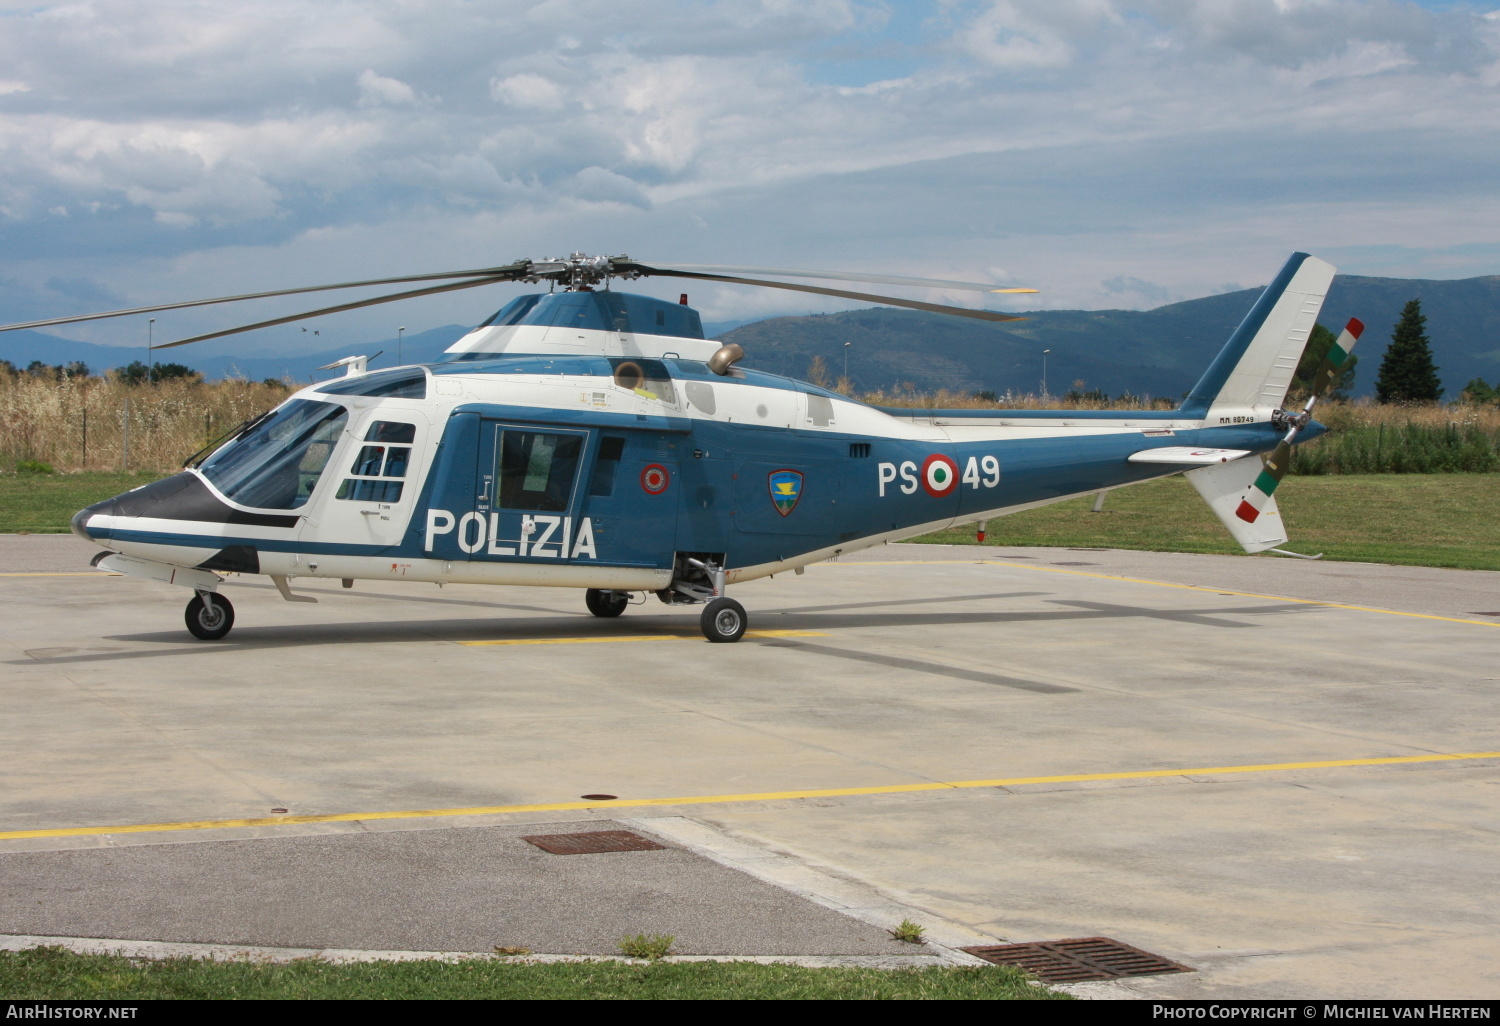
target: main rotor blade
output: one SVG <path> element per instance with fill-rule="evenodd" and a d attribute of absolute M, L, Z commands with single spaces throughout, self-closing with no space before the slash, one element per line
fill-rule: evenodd
<path fill-rule="evenodd" d="M 342 312 L 390 302 L 470 288 L 485 285 L 508 282 L 515 279 L 507 276 L 495 276 L 405 292 L 353 302 L 282 317 L 234 328 L 209 333 L 154 346 L 152 350 L 169 348 L 297 321 L 318 316 Z"/>
<path fill-rule="evenodd" d="M 867 282 L 885 284 L 907 285 L 931 288 L 959 289 L 992 293 L 1025 294 L 1038 293 L 1037 289 L 1020 287 L 1008 288 L 987 284 L 948 280 L 851 272 L 723 265 L 674 264 L 669 267 L 651 266 L 664 270 L 672 269 L 697 272 L 774 275 L 778 276 Z"/>
<path fill-rule="evenodd" d="M 647 274 L 761 286 L 837 297 L 990 321 L 1000 322 L 1028 319 L 1018 316 L 1001 314 L 985 310 L 976 310 L 877 295 L 812 286 L 661 268 L 645 268 Z"/>
<path fill-rule="evenodd" d="M 74 316 L 53 318 L 0 326 L 0 331 L 7 331 L 102 319 L 256 299 L 321 291 L 444 279 L 481 277 L 504 280 L 519 278 L 530 265 L 530 261 L 521 261 L 514 264 L 491 268 L 396 277 L 285 289 L 192 301 L 163 304 Z"/>

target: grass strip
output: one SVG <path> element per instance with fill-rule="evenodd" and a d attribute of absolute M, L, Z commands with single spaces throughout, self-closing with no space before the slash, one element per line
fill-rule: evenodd
<path fill-rule="evenodd" d="M 12 1000 L 229 999 L 711 999 L 954 1000 L 1068 999 L 1067 995 L 1031 983 L 1020 971 L 1003 967 L 937 967 L 916 969 L 820 968 L 745 962 L 662 962 L 635 964 L 604 960 L 570 963 L 531 963 L 500 957 L 453 961 L 366 962 L 339 965 L 311 958 L 283 963 L 177 958 L 147 961 L 112 955 L 76 954 L 59 947 L 40 947 L 18 952 L 0 952 L 0 993 Z"/>
<path fill-rule="evenodd" d="M 71 474 L 0 474 L 0 533 L 58 533 L 68 531 L 71 516 L 84 507 L 167 476 L 156 472 L 128 473 L 106 472 L 82 472 Z"/>
<path fill-rule="evenodd" d="M 1495 503 L 1500 487 L 1493 475 L 1380 475 L 1288 477 L 1276 494 L 1290 538 L 1289 549 L 1310 554 L 1324 551 L 1326 559 L 1500 571 L 1500 514 Z M 1232 554 L 1244 554 L 1185 478 L 1178 476 L 1109 492 L 1102 513 L 1092 513 L 1092 496 L 990 520 L 985 545 L 1111 548 Z M 974 545 L 973 526 L 933 533 L 914 541 Z"/>

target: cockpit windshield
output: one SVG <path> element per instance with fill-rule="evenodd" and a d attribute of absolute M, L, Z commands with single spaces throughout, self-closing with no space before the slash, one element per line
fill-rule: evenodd
<path fill-rule="evenodd" d="M 268 509 L 294 509 L 305 505 L 331 456 L 347 418 L 347 410 L 340 405 L 295 398 L 236 440 L 220 449 L 202 463 L 199 469 L 227 498 L 249 507 Z"/>

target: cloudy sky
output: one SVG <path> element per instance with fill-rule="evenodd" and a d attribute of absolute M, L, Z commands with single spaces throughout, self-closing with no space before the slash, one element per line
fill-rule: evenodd
<path fill-rule="evenodd" d="M 66 3 L 0 1 L 0 319 L 18 319 L 386 274 L 462 268 L 583 249 L 653 260 L 853 269 L 1033 285 L 1041 297 L 995 301 L 1005 308 L 1146 307 L 1267 281 L 1292 249 L 1310 250 L 1352 273 L 1444 278 L 1500 273 L 1500 0 L 1461 3 L 1400 0 L 340 0 L 118 0 Z M 519 289 L 505 286 L 326 319 L 325 336 L 350 339 L 480 320 Z M 711 286 L 689 290 L 709 321 L 848 307 L 770 291 Z M 156 332 L 181 335 L 322 304 L 306 299 L 160 316 Z M 137 343 L 145 320 L 129 318 L 62 332 L 98 343 Z M 260 334 L 255 345 L 290 341 L 286 328 Z"/>

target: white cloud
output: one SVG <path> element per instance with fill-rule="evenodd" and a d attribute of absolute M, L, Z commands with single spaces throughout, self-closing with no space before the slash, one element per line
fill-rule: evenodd
<path fill-rule="evenodd" d="M 563 101 L 562 89 L 547 78 L 534 74 L 518 74 L 503 78 L 492 78 L 490 82 L 490 96 L 497 101 L 514 107 L 550 110 L 560 107 Z"/>
<path fill-rule="evenodd" d="M 1011 0 L 927 7 L 880 0 L 684 0 L 667 15 L 651 0 L 374 0 L 359 4 L 116 1 L 9 9 L 0 43 L 0 226 L 13 277 L 74 277 L 72 261 L 128 293 L 238 289 L 231 263 L 280 284 L 290 276 L 360 275 L 388 256 L 397 271 L 591 247 L 699 262 L 809 263 L 964 278 L 1001 263 L 1023 284 L 1046 284 L 1048 304 L 1141 305 L 1238 280 L 1263 281 L 1289 248 L 1374 246 L 1383 234 L 1446 253 L 1497 233 L 1488 170 L 1500 159 L 1500 22 L 1462 8 L 1436 13 L 1401 0 Z M 792 307 L 797 298 L 714 288 L 696 291 L 719 318 Z"/>
<path fill-rule="evenodd" d="M 366 69 L 359 74 L 357 80 L 360 96 L 357 105 L 364 107 L 410 105 L 416 101 L 414 90 L 405 83 L 393 78 L 380 76 L 370 69 Z"/>

